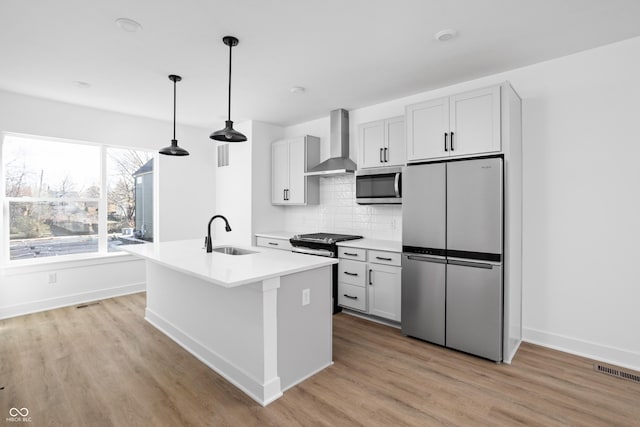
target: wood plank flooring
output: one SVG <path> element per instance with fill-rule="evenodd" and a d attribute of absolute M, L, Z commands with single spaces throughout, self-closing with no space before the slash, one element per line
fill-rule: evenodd
<path fill-rule="evenodd" d="M 281 398 L 264 409 L 150 325 L 144 319 L 145 293 L 105 300 L 82 309 L 66 308 L 0 321 L 0 389 L 0 422 L 5 422 L 12 407 L 29 409 L 33 426 L 321 426 L 535 425 L 544 426 L 567 425 L 640 426 L 640 384 L 593 372 L 591 360 L 524 343 L 511 365 L 500 365 L 402 336 L 399 330 L 343 314 L 334 316 L 334 365 L 286 392 Z"/>

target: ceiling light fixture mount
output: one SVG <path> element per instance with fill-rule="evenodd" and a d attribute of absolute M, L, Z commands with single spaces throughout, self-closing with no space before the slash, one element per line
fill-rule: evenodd
<path fill-rule="evenodd" d="M 83 89 L 87 89 L 91 86 L 90 83 L 83 81 L 74 81 L 73 84 L 75 86 L 78 88 Z"/>
<path fill-rule="evenodd" d="M 174 83 L 174 92 L 173 115 L 173 138 L 171 141 L 171 145 L 160 150 L 159 151 L 160 154 L 175 156 L 188 156 L 189 152 L 183 148 L 182 148 L 177 145 L 176 134 L 176 83 L 182 80 L 180 76 L 171 74 L 167 77 Z"/>
<path fill-rule="evenodd" d="M 128 18 L 120 18 L 116 19 L 115 24 L 123 30 L 132 33 L 141 31 L 143 28 L 141 24 L 136 21 L 133 20 Z"/>
<path fill-rule="evenodd" d="M 290 92 L 294 94 L 302 94 L 307 90 L 303 87 L 299 86 L 294 86 L 290 88 Z"/>
<path fill-rule="evenodd" d="M 448 41 L 456 37 L 458 33 L 455 29 L 445 29 L 438 32 L 434 35 L 434 38 L 439 41 L 442 42 Z"/>
<path fill-rule="evenodd" d="M 225 36 L 222 40 L 225 45 L 229 46 L 229 68 L 228 91 L 228 114 L 227 119 L 225 122 L 225 128 L 214 132 L 210 136 L 211 139 L 224 142 L 243 142 L 247 140 L 246 136 L 239 132 L 233 129 L 233 122 L 230 115 L 231 107 L 231 82 L 232 60 L 232 47 L 237 45 L 239 41 L 236 37 L 230 36 Z"/>

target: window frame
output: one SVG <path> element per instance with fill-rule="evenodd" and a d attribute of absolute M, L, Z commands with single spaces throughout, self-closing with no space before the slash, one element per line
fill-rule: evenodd
<path fill-rule="evenodd" d="M 114 262 L 108 258 L 133 257 L 124 251 L 108 252 L 108 231 L 107 227 L 108 215 L 108 171 L 107 167 L 108 157 L 108 149 L 131 150 L 148 152 L 153 160 L 153 231 L 154 241 L 157 241 L 158 231 L 158 172 L 159 159 L 158 152 L 147 148 L 106 144 L 86 141 L 10 132 L 0 131 L 0 199 L 1 203 L 0 222 L 3 237 L 0 243 L 0 266 L 3 270 L 16 268 L 18 270 L 35 266 L 47 266 L 60 263 L 64 264 L 63 268 L 71 268 L 75 266 L 90 264 L 102 263 L 100 259 L 105 258 L 104 262 Z M 6 180 L 3 153 L 4 142 L 7 137 L 12 137 L 91 146 L 99 148 L 100 162 L 99 180 L 100 184 L 100 198 L 74 197 L 55 198 L 47 197 L 6 197 Z M 98 204 L 98 251 L 94 252 L 52 256 L 39 258 L 14 260 L 10 260 L 10 229 L 9 204 L 17 202 L 33 203 L 42 202 L 61 202 L 90 202 Z"/>

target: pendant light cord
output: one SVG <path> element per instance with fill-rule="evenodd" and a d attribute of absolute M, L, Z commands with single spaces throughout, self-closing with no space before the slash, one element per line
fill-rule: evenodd
<path fill-rule="evenodd" d="M 173 83 L 174 81 L 174 92 L 173 119 L 173 140 L 175 140 L 176 130 L 176 81 L 174 78 Z"/>
<path fill-rule="evenodd" d="M 229 69 L 228 90 L 228 120 L 230 121 L 231 99 L 231 85 L 232 63 L 232 50 L 233 42 L 229 42 Z"/>

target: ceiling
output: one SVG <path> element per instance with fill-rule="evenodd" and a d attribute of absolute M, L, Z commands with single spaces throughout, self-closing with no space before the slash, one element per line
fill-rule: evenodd
<path fill-rule="evenodd" d="M 237 122 L 249 119 L 287 125 L 326 116 L 330 110 L 340 107 L 349 110 L 558 57 L 640 35 L 640 1 L 634 0 L 205 0 L 1 0 L 0 5 L 0 89 L 82 105 L 166 120 L 172 120 L 172 83 L 166 75 L 179 73 L 184 79 L 177 85 L 177 122 L 209 128 L 217 125 L 226 118 L 227 100 L 228 47 L 220 41 L 224 35 L 235 35 L 241 42 L 233 50 L 232 119 Z M 113 22 L 122 17 L 133 19 L 144 27 L 141 32 L 125 32 Z M 435 41 L 434 33 L 448 27 L 458 30 L 458 37 L 446 42 Z M 304 94 L 291 94 L 292 85 L 306 87 Z M 75 87 L 74 81 L 89 82 L 90 88 Z"/>

